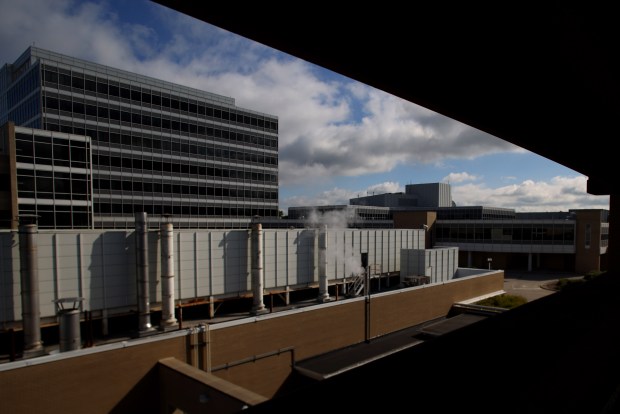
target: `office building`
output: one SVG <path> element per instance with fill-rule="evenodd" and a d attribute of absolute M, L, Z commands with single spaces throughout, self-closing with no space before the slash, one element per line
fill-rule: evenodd
<path fill-rule="evenodd" d="M 375 194 L 354 198 L 349 201 L 351 205 L 370 206 L 380 206 L 396 208 L 399 207 L 434 207 L 450 207 L 454 206 L 451 194 L 451 186 L 447 183 L 422 183 L 420 184 L 408 184 L 405 188 L 405 193 L 391 193 Z"/>
<path fill-rule="evenodd" d="M 16 217 L 11 215 L 16 204 L 20 205 L 18 213 L 38 216 L 40 228 L 132 228 L 134 212 L 146 212 L 150 221 L 170 220 L 178 227 L 207 228 L 246 228 L 253 216 L 278 217 L 278 117 L 235 106 L 234 99 L 82 60 L 30 46 L 13 64 L 5 64 L 0 71 L 0 125 L 4 125 L 3 169 L 0 173 L 10 176 L 10 165 L 14 165 L 15 188 L 2 189 L 20 200 L 3 200 L 3 216 L 13 224 L 2 226 L 16 228 Z M 79 156 L 84 168 L 90 168 L 90 192 L 86 203 L 82 189 L 68 191 L 64 186 L 66 169 L 75 167 L 73 156 L 82 150 L 77 147 L 86 149 Z M 15 142 L 14 154 L 8 153 L 7 140 Z M 79 203 L 72 203 L 74 192 L 80 194 Z M 74 214 L 79 210 L 80 218 L 67 217 L 66 212 Z M 12 129 L 11 124 L 32 129 Z M 66 201 L 50 204 L 50 199 Z"/>
<path fill-rule="evenodd" d="M 336 217 L 347 216 L 347 227 L 377 227 L 401 229 L 408 228 L 427 230 L 426 248 L 459 247 L 459 266 L 467 268 L 483 268 L 488 266 L 508 270 L 541 270 L 585 273 L 607 269 L 609 237 L 609 211 L 602 209 L 574 209 L 563 212 L 518 212 L 514 209 L 482 206 L 456 206 L 451 197 L 450 183 L 408 184 L 406 193 L 387 193 L 352 199 L 349 206 L 310 206 L 289 208 L 289 217 L 311 223 L 313 214 L 332 215 Z M 415 201 L 409 207 L 403 200 Z M 378 214 L 366 214 L 371 211 Z"/>
<path fill-rule="evenodd" d="M 312 226 L 323 224 L 329 227 L 354 228 L 392 228 L 393 224 L 390 207 L 381 207 L 357 205 L 324 205 L 326 206 L 296 207 L 290 207 L 288 210 L 288 221 L 293 227 L 297 222 L 304 226 Z"/>

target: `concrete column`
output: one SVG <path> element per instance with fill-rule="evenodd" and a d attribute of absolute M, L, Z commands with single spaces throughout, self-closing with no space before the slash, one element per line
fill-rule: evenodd
<path fill-rule="evenodd" d="M 532 270 L 532 252 L 528 253 L 528 266 L 527 268 L 528 272 L 531 272 Z"/>
<path fill-rule="evenodd" d="M 252 277 L 253 303 L 251 312 L 254 314 L 262 313 L 267 311 L 263 302 L 263 292 L 264 288 L 263 271 L 263 246 L 262 223 L 252 223 L 251 240 L 251 255 Z"/>
<path fill-rule="evenodd" d="M 318 265 L 319 293 L 317 299 L 320 302 L 326 302 L 330 301 L 330 298 L 328 290 L 328 278 L 326 273 L 327 263 L 327 236 L 326 225 L 322 225 L 320 229 L 314 230 L 318 236 Z"/>
<path fill-rule="evenodd" d="M 20 258 L 21 293 L 22 307 L 22 318 L 24 341 L 24 357 L 27 358 L 41 355 L 45 352 L 41 341 L 40 318 L 40 312 L 38 266 L 38 253 L 37 236 L 38 228 L 37 224 L 20 224 L 19 228 Z"/>
<path fill-rule="evenodd" d="M 174 290 L 174 252 L 173 223 L 161 223 L 160 228 L 161 258 L 161 278 L 162 300 L 162 316 L 160 326 L 160 330 L 171 330 L 179 326 L 175 317 L 174 308 L 175 299 Z"/>
<path fill-rule="evenodd" d="M 148 248 L 147 214 L 144 212 L 137 212 L 135 216 L 136 264 L 137 294 L 138 316 L 138 334 L 141 335 L 153 331 L 154 329 L 151 324 L 150 315 L 149 288 Z"/>

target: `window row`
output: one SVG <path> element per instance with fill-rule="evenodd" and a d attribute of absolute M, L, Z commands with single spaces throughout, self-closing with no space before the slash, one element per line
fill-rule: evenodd
<path fill-rule="evenodd" d="M 18 197 L 23 198 L 39 198 L 50 199 L 85 200 L 90 199 L 90 181 L 86 175 L 82 174 L 46 171 L 35 171 L 22 169 L 18 169 L 17 174 Z"/>
<path fill-rule="evenodd" d="M 272 174 L 260 171 L 253 171 L 250 169 L 239 170 L 234 168 L 226 168 L 201 165 L 185 162 L 172 162 L 128 157 L 130 156 L 117 156 L 100 154 L 98 155 L 93 155 L 93 163 L 98 169 L 103 170 L 110 168 L 120 168 L 131 169 L 133 173 L 151 173 L 155 175 L 159 175 L 171 173 L 185 175 L 191 175 L 197 178 L 225 178 L 235 180 L 253 181 L 276 184 L 278 180 L 277 174 Z M 253 158 L 251 162 L 257 163 Z"/>
<path fill-rule="evenodd" d="M 53 68 L 48 68 L 43 71 L 43 78 L 47 85 L 57 88 L 59 86 L 73 90 L 90 92 L 105 96 L 110 99 L 121 98 L 140 106 L 150 105 L 167 110 L 172 110 L 225 121 L 275 131 L 279 130 L 277 120 L 268 119 L 247 113 L 213 105 L 209 105 L 199 101 L 176 96 L 126 84 L 110 81 L 104 78 L 92 79 L 77 73 L 70 74 L 55 72 Z"/>
<path fill-rule="evenodd" d="M 239 131 L 219 128 L 202 123 L 183 122 L 179 119 L 175 119 L 144 111 L 132 112 L 124 111 L 119 107 L 111 108 L 104 104 L 94 105 L 47 96 L 44 100 L 46 111 L 56 110 L 65 112 L 67 116 L 84 115 L 102 120 L 124 122 L 140 128 L 163 130 L 169 132 L 173 131 L 196 135 L 202 137 L 210 137 L 224 139 L 241 143 L 276 149 L 278 145 L 277 139 L 258 135 L 249 134 Z"/>
<path fill-rule="evenodd" d="M 52 139 L 51 137 L 36 135 L 30 135 L 17 133 L 15 142 L 16 146 L 16 158 L 18 162 L 22 162 L 36 164 L 41 164 L 82 168 L 89 168 L 90 162 L 90 149 L 88 143 L 82 141 L 61 139 Z"/>
<path fill-rule="evenodd" d="M 92 214 L 87 206 L 44 205 L 24 204 L 19 204 L 19 211 L 20 215 L 37 215 L 37 223 L 39 228 L 87 228 L 91 227 Z"/>
<path fill-rule="evenodd" d="M 102 216 L 123 215 L 130 216 L 137 212 L 145 212 L 150 215 L 171 215 L 179 217 L 195 217 L 200 218 L 205 217 L 238 217 L 249 218 L 254 216 L 269 217 L 278 217 L 278 209 L 251 207 L 236 207 L 191 205 L 187 204 L 181 205 L 148 204 L 130 203 L 95 203 L 95 213 Z"/>
<path fill-rule="evenodd" d="M 165 151 L 165 155 L 169 154 L 194 158 L 198 155 L 202 157 L 211 157 L 211 161 L 254 163 L 259 167 L 265 166 L 275 168 L 278 164 L 277 156 L 266 155 L 262 152 L 235 150 L 224 147 L 215 146 L 211 147 L 177 139 L 161 139 L 145 137 L 138 135 L 120 134 L 81 128 L 79 123 L 75 126 L 67 126 L 46 122 L 45 126 L 46 130 L 63 132 L 78 135 L 83 135 L 100 138 L 95 142 L 103 146 L 108 142 L 115 145 L 144 152 L 152 152 L 157 153 Z M 98 165 L 95 153 L 93 159 L 93 164 Z"/>
<path fill-rule="evenodd" d="M 7 91 L 6 97 L 7 101 L 7 108 L 12 108 L 20 102 L 23 98 L 27 96 L 39 87 L 39 80 L 38 71 L 36 70 L 32 70 L 25 75 L 18 81 L 11 86 Z M 38 96 L 37 99 L 38 102 Z"/>
<path fill-rule="evenodd" d="M 478 243 L 531 244 L 548 244 L 571 245 L 575 243 L 575 226 L 570 224 L 562 225 L 532 225 L 528 224 L 500 227 L 496 225 L 468 225 L 464 224 L 458 225 L 441 224 L 437 223 L 435 236 L 437 242 Z"/>
<path fill-rule="evenodd" d="M 40 101 L 38 94 L 35 94 L 28 99 L 12 109 L 9 113 L 7 119 L 13 122 L 17 125 L 25 125 L 28 121 L 37 116 L 41 114 Z"/>
<path fill-rule="evenodd" d="M 509 219 L 515 219 L 515 212 L 511 210 L 503 210 L 488 208 L 447 208 L 437 210 L 437 220 L 478 220 L 482 219 L 486 220 Z"/>
<path fill-rule="evenodd" d="M 169 183 L 141 181 L 121 180 L 102 178 L 93 179 L 93 187 L 95 192 L 100 192 L 104 190 L 127 192 L 134 192 L 149 193 L 160 196 L 208 196 L 221 197 L 233 199 L 241 198 L 245 199 L 266 200 L 278 200 L 278 192 L 270 190 L 260 189 L 234 188 L 206 186 L 204 185 L 193 185 Z"/>

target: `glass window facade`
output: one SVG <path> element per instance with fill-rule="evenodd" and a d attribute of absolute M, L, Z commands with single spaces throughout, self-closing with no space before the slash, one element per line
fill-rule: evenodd
<path fill-rule="evenodd" d="M 533 221 L 527 222 L 517 220 L 515 221 L 437 221 L 435 228 L 435 242 L 440 243 L 470 243 L 503 244 L 532 244 L 575 245 L 575 221 L 543 221 L 537 222 Z"/>
<path fill-rule="evenodd" d="M 47 132 L 42 130 L 20 127 L 16 127 L 15 136 L 16 176 L 17 182 L 18 212 L 20 216 L 37 216 L 39 228 L 89 228 L 93 225 L 91 182 L 91 150 L 89 137 Z"/>
<path fill-rule="evenodd" d="M 32 95 L 39 103 L 40 123 L 45 130 L 88 136 L 92 139 L 93 200 L 96 227 L 124 227 L 133 222 L 134 212 L 145 212 L 151 216 L 172 215 L 179 227 L 246 227 L 253 216 L 278 217 L 278 117 L 236 107 L 233 99 L 82 61 L 35 48 L 29 48 L 31 67 L 22 78 L 39 92 Z M 14 114 L 24 110 L 17 91 L 9 106 L 9 119 L 19 125 L 21 119 Z M 8 89 L 28 90 L 15 84 Z"/>

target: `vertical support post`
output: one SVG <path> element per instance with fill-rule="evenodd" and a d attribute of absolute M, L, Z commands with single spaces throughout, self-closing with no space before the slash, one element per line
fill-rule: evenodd
<path fill-rule="evenodd" d="M 147 216 L 145 212 L 136 212 L 135 217 L 136 263 L 137 289 L 138 319 L 138 336 L 151 332 L 155 329 L 151 326 L 150 314 L 149 289 L 148 247 Z"/>
<path fill-rule="evenodd" d="M 263 259 L 262 224 L 256 220 L 254 220 L 252 225 L 251 238 L 251 251 L 252 278 L 253 304 L 251 313 L 255 314 L 267 312 L 263 300 L 264 281 L 263 278 Z"/>
<path fill-rule="evenodd" d="M 36 223 L 31 223 L 27 222 L 19 226 L 20 260 L 21 292 L 22 308 L 22 318 L 24 341 L 24 358 L 39 356 L 45 353 L 41 339 L 40 318 L 39 282 L 38 273 L 38 252 L 37 237 L 38 227 Z"/>
<path fill-rule="evenodd" d="M 160 223 L 161 262 L 161 278 L 162 300 L 162 313 L 160 325 L 160 329 L 165 331 L 174 329 L 178 327 L 178 323 L 175 317 L 174 310 L 175 297 L 174 294 L 174 251 L 173 228 L 173 223 Z"/>

